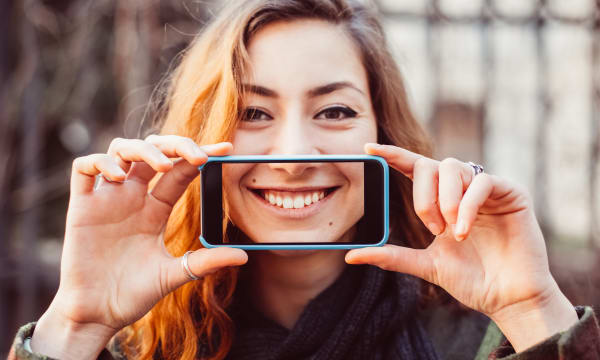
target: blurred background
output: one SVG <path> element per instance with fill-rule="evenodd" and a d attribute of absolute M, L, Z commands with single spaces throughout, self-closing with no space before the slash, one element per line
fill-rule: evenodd
<path fill-rule="evenodd" d="M 547 240 L 552 271 L 573 304 L 600 304 L 600 19 L 600 0 L 381 0 L 375 2 L 384 23 L 391 48 L 405 76 L 412 104 L 419 118 L 435 140 L 437 158 L 451 157 L 483 163 L 486 171 L 507 177 L 526 185 L 534 196 L 537 215 Z M 147 109 L 149 97 L 178 54 L 202 28 L 219 6 L 219 1 L 101 0 L 5 0 L 0 3 L 0 325 L 0 356 L 6 356 L 19 325 L 39 319 L 57 290 L 71 163 L 76 156 L 105 151 L 113 137 L 139 137 L 150 114 Z"/>

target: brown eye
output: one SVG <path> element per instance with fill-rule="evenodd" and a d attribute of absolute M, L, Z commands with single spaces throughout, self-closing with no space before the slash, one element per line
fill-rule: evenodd
<path fill-rule="evenodd" d="M 272 117 L 263 111 L 256 108 L 246 108 L 242 113 L 241 120 L 244 121 L 250 121 L 248 122 L 267 120 L 272 120 Z"/>
<path fill-rule="evenodd" d="M 334 106 L 336 107 L 331 107 L 323 110 L 314 117 L 320 119 L 333 120 L 341 120 L 345 118 L 351 118 L 356 116 L 357 112 L 347 107 L 339 106 Z"/>

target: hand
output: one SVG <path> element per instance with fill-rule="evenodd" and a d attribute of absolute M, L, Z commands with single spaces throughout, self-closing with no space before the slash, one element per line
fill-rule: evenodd
<path fill-rule="evenodd" d="M 182 268 L 180 258 L 173 257 L 165 248 L 162 234 L 173 206 L 192 180 L 199 174 L 197 167 L 207 161 L 207 155 L 225 155 L 231 151 L 232 145 L 227 143 L 199 146 L 190 139 L 177 136 L 159 136 L 153 135 L 144 140 L 114 139 L 107 154 L 95 154 L 79 158 L 74 161 L 71 182 L 71 192 L 61 264 L 60 286 L 51 306 L 36 328 L 35 335 L 42 331 L 39 325 L 46 324 L 48 329 L 60 323 L 72 329 L 88 329 L 109 338 L 122 328 L 136 321 L 149 311 L 164 296 L 190 280 Z M 200 249 L 190 254 L 188 260 L 190 270 L 198 277 L 226 266 L 241 265 L 247 261 L 247 254 L 240 249 L 221 248 L 217 249 Z M 32 338 L 32 348 L 38 352 L 44 341 Z M 149 193 L 148 185 L 158 172 L 163 173 Z M 111 181 L 102 180 L 94 189 L 95 177 L 99 173 Z M 182 157 L 175 164 L 170 158 Z"/>
<path fill-rule="evenodd" d="M 502 178 L 484 173 L 474 176 L 471 166 L 451 158 L 440 162 L 391 145 L 366 144 L 365 150 L 368 154 L 383 156 L 392 167 L 413 180 L 413 198 L 416 214 L 436 237 L 427 249 L 413 249 L 392 245 L 376 248 L 363 248 L 347 252 L 346 261 L 352 264 L 368 263 L 390 270 L 411 274 L 440 286 L 463 304 L 488 316 L 496 322 L 518 351 L 570 326 L 577 321 L 577 316 L 572 306 L 560 291 L 549 270 L 544 240 L 533 211 L 530 197 L 525 189 Z M 523 327 L 523 318 L 530 322 L 527 327 Z"/>

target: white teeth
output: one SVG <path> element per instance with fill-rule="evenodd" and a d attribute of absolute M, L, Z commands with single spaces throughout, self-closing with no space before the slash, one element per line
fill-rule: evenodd
<path fill-rule="evenodd" d="M 319 193 L 317 192 L 313 192 L 312 195 L 312 202 L 315 203 L 319 200 Z"/>
<path fill-rule="evenodd" d="M 264 199 L 272 205 L 289 209 L 294 208 L 298 209 L 316 203 L 325 197 L 325 191 L 297 192 L 279 192 L 268 190 L 263 190 Z"/>
<path fill-rule="evenodd" d="M 303 208 L 304 206 L 304 196 L 300 194 L 301 195 L 298 195 L 294 196 L 294 208 Z"/>
<path fill-rule="evenodd" d="M 312 197 L 311 194 L 306 194 L 304 197 L 304 204 L 307 205 L 311 205 L 312 201 Z"/>

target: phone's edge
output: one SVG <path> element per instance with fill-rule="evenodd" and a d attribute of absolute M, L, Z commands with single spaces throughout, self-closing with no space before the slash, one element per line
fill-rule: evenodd
<path fill-rule="evenodd" d="M 199 172 L 207 164 L 211 162 L 235 162 L 239 163 L 250 162 L 262 162 L 285 161 L 299 161 L 304 162 L 316 160 L 330 162 L 360 160 L 376 160 L 384 164 L 387 168 L 387 164 L 383 158 L 378 156 L 363 154 L 358 154 L 354 155 L 350 154 L 327 154 L 325 155 L 241 155 L 219 156 L 209 156 L 206 162 L 198 167 Z"/>
<path fill-rule="evenodd" d="M 372 244 L 344 244 L 340 243 L 324 244 L 314 245 L 316 244 L 299 244 L 279 245 L 257 244 L 245 244 L 241 245 L 229 244 L 214 245 L 207 242 L 202 235 L 199 237 L 200 241 L 205 248 L 219 248 L 223 247 L 232 248 L 236 248 L 246 250 L 319 250 L 317 249 L 326 250 L 336 250 L 351 249 L 369 247 L 376 247 L 384 245 L 387 241 L 389 234 L 386 233 L 386 235 L 380 242 Z"/>
<path fill-rule="evenodd" d="M 217 245 L 208 243 L 202 235 L 198 236 L 201 243 L 205 248 L 217 248 L 222 247 L 237 248 L 245 250 L 337 250 L 382 246 L 388 241 L 389 235 L 389 167 L 385 159 L 379 156 L 356 154 L 358 155 L 341 154 L 339 155 L 240 155 L 209 157 L 207 161 L 198 167 L 199 172 L 208 162 L 269 162 L 275 160 L 290 160 L 294 161 L 303 160 L 324 160 L 328 161 L 343 160 L 376 160 L 382 165 L 384 174 L 384 235 L 380 242 L 369 244 L 348 244 L 334 243 L 325 245 L 305 244 L 275 245 L 257 244 L 247 245 L 223 244 Z"/>

